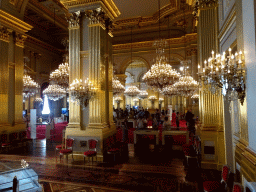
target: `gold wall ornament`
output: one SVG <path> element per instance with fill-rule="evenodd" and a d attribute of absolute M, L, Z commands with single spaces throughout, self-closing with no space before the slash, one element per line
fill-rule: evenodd
<path fill-rule="evenodd" d="M 7 27 L 1 26 L 0 27 L 0 40 L 7 42 L 9 42 L 9 37 L 12 31 L 13 30 L 8 29 Z"/>
<path fill-rule="evenodd" d="M 27 36 L 22 34 L 16 33 L 15 38 L 15 45 L 19 47 L 24 48 L 24 43 L 27 38 Z"/>

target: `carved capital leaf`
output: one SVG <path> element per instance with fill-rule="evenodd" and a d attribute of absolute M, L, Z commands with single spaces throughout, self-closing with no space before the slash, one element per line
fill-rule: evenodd
<path fill-rule="evenodd" d="M 24 43 L 27 37 L 27 36 L 22 34 L 16 33 L 15 38 L 15 45 L 20 47 L 24 48 Z"/>

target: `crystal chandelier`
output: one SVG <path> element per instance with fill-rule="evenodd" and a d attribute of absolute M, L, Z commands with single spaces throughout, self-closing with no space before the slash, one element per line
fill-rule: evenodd
<path fill-rule="evenodd" d="M 150 96 L 148 99 L 148 100 L 153 101 L 157 100 L 156 96 Z"/>
<path fill-rule="evenodd" d="M 124 92 L 124 94 L 128 96 L 133 97 L 137 96 L 140 92 L 141 91 L 137 88 L 139 87 L 133 86 L 131 86 L 127 88 Z"/>
<path fill-rule="evenodd" d="M 159 98 L 159 103 L 161 103 L 165 100 L 163 98 Z"/>
<path fill-rule="evenodd" d="M 41 98 L 36 98 L 34 101 L 34 102 L 39 104 L 40 106 L 43 102 L 43 99 Z"/>
<path fill-rule="evenodd" d="M 60 86 L 55 84 L 53 85 L 49 85 L 43 92 L 44 95 L 47 95 L 48 99 L 55 101 L 56 101 L 63 98 L 65 95 L 66 97 L 66 93 L 65 89 L 64 89 Z"/>
<path fill-rule="evenodd" d="M 199 98 L 199 94 L 196 93 L 192 95 L 191 98 L 194 99 L 198 99 Z"/>
<path fill-rule="evenodd" d="M 116 97 L 113 99 L 117 102 L 115 103 L 120 103 L 123 99 L 120 97 Z"/>
<path fill-rule="evenodd" d="M 222 55 L 218 54 L 215 55 L 214 51 L 212 51 L 212 57 L 209 58 L 208 61 L 205 61 L 202 68 L 200 65 L 198 66 L 199 70 L 199 75 L 200 79 L 205 85 L 209 85 L 209 88 L 212 93 L 215 93 L 218 88 L 223 88 L 222 94 L 227 96 L 229 101 L 240 99 L 242 106 L 244 101 L 245 95 L 245 79 L 244 81 L 245 73 L 245 69 L 244 56 L 242 52 L 237 53 L 237 51 L 234 56 L 231 52 L 231 48 L 229 48 L 229 52 L 228 56 L 224 51 Z"/>
<path fill-rule="evenodd" d="M 76 101 L 77 104 L 82 106 L 85 107 L 88 105 L 89 101 L 95 94 L 95 89 L 92 83 L 87 78 L 84 82 L 80 79 L 79 81 L 78 79 L 74 80 L 70 86 L 71 101 L 74 102 Z"/>
<path fill-rule="evenodd" d="M 58 68 L 59 69 L 57 69 L 50 74 L 50 81 L 53 81 L 54 83 L 59 85 L 65 88 L 68 88 L 69 84 L 69 64 L 67 63 L 63 63 L 65 64 L 60 64 Z"/>
<path fill-rule="evenodd" d="M 140 94 L 139 92 L 138 97 L 141 99 L 146 99 L 148 96 L 148 92 L 145 90 L 140 90 Z"/>
<path fill-rule="evenodd" d="M 175 88 L 173 85 L 169 85 L 169 86 L 164 87 L 161 93 L 165 95 L 166 96 L 172 96 L 179 95 L 179 92 L 176 86 Z"/>
<path fill-rule="evenodd" d="M 181 77 L 178 82 L 177 82 L 172 86 L 175 88 L 176 88 L 179 94 L 180 95 L 186 97 L 190 97 L 198 90 L 198 86 L 199 86 L 198 82 L 194 80 L 191 76 L 186 75 L 182 77 Z"/>
<path fill-rule="evenodd" d="M 24 75 L 23 78 L 23 96 L 25 99 L 36 94 L 38 91 L 38 90 L 40 87 L 30 76 L 26 75 Z"/>
<path fill-rule="evenodd" d="M 133 99 L 133 101 L 135 105 L 136 106 L 139 101 L 139 100 L 140 99 L 137 98 Z"/>
<path fill-rule="evenodd" d="M 115 96 L 120 94 L 124 92 L 125 90 L 125 88 L 121 83 L 116 77 L 113 77 L 112 81 L 112 85 L 113 95 Z"/>

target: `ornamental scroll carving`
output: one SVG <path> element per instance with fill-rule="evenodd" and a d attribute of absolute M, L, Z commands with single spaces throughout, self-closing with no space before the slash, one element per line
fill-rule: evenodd
<path fill-rule="evenodd" d="M 26 36 L 22 34 L 16 33 L 15 38 L 15 45 L 19 47 L 24 48 L 24 43 L 27 37 L 28 36 Z"/>
<path fill-rule="evenodd" d="M 9 42 L 9 37 L 12 31 L 12 30 L 7 28 L 3 26 L 0 26 L 0 40 L 2 41 Z"/>
<path fill-rule="evenodd" d="M 69 24 L 69 28 L 79 28 L 80 17 L 79 19 L 80 15 L 80 11 L 76 11 L 78 12 L 71 13 L 68 17 L 66 17 Z"/>

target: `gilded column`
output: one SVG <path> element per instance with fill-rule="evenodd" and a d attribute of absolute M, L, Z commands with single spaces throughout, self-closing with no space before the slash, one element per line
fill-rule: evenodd
<path fill-rule="evenodd" d="M 199 131 L 201 136 L 202 144 L 202 167 L 209 167 L 221 169 L 222 165 L 226 163 L 225 156 L 225 148 L 223 126 L 223 98 L 220 90 L 216 90 L 216 93 L 214 94 L 209 90 L 209 86 L 205 85 L 204 84 L 200 90 L 199 109 L 199 116 L 201 123 Z M 199 7 L 198 30 L 198 57 L 199 63 L 202 69 L 204 60 L 209 59 L 212 50 L 218 51 L 218 37 L 217 39 L 218 31 L 218 5 L 216 0 L 207 1 L 203 0 L 199 0 Z M 211 151 L 206 150 L 205 149 L 209 148 L 215 149 Z"/>
<path fill-rule="evenodd" d="M 70 68 L 69 83 L 70 84 L 76 79 L 80 80 L 80 29 L 80 18 L 79 20 L 80 15 L 80 11 L 78 11 L 71 14 L 68 20 L 69 24 L 69 64 Z M 77 103 L 70 100 L 69 103 L 69 121 L 68 128 L 81 128 L 80 122 L 81 116 L 80 109 L 80 105 L 77 105 Z"/>

